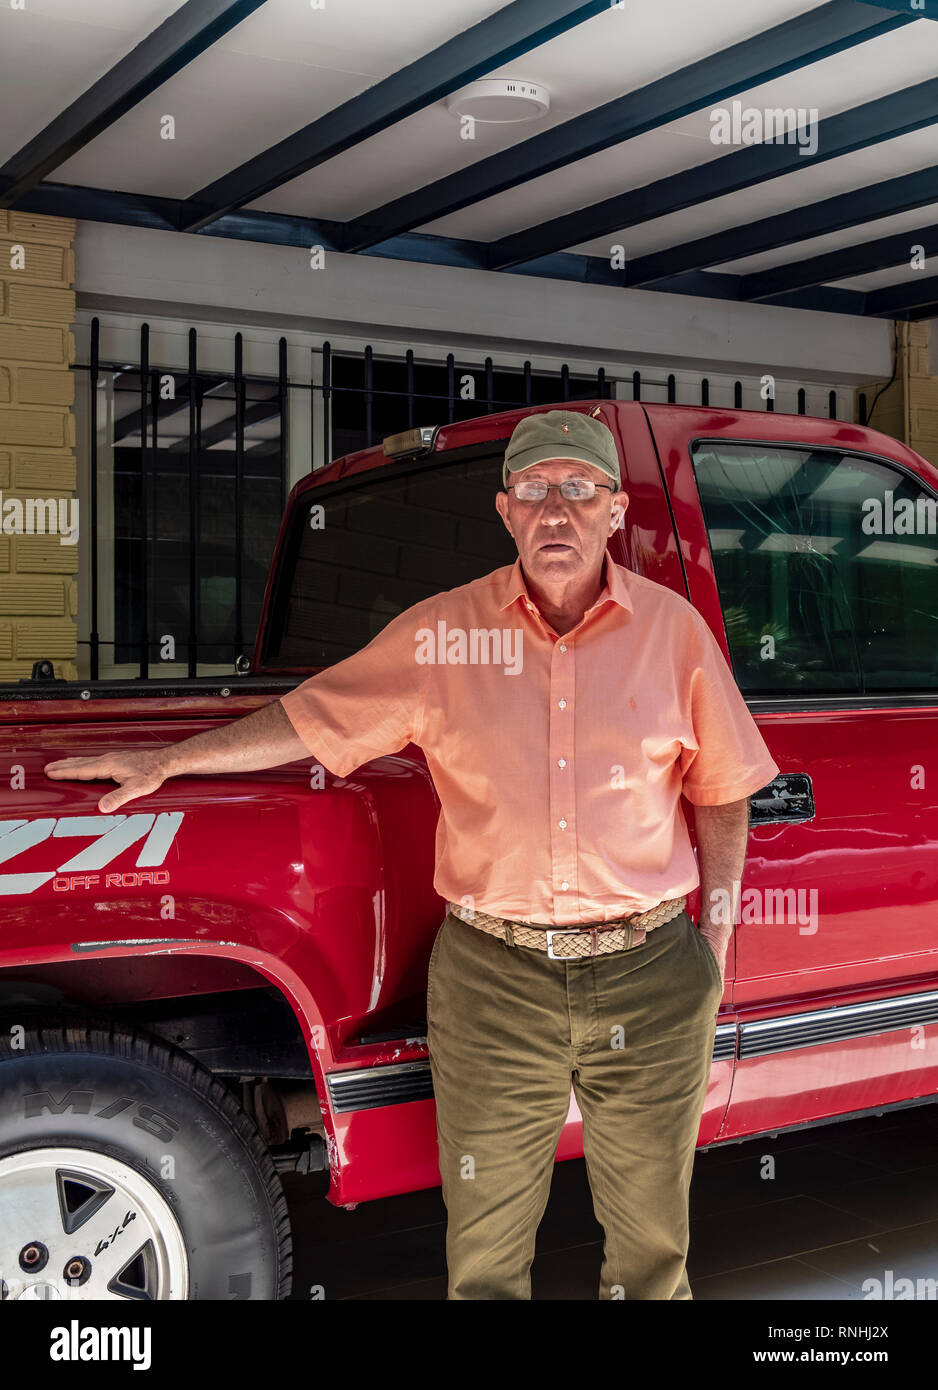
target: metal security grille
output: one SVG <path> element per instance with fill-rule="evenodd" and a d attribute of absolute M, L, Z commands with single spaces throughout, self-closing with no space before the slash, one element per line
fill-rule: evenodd
<path fill-rule="evenodd" d="M 289 393 L 306 391 L 314 400 L 309 451 L 315 467 L 414 425 L 444 424 L 510 409 L 584 399 L 678 399 L 677 376 L 583 371 L 564 363 L 549 371 L 497 364 L 494 359 L 416 358 L 413 348 L 395 356 L 372 348 L 334 351 L 328 341 L 310 350 L 308 379 L 288 379 L 286 338 L 279 338 L 277 376 L 245 375 L 242 334 L 235 334 L 230 372 L 200 369 L 197 329 L 188 329 L 186 369 L 170 369 L 151 361 L 149 325 L 140 325 L 137 363 L 104 361 L 100 357 L 100 322 L 91 321 L 89 373 L 90 395 L 90 497 L 80 499 L 90 525 L 82 530 L 80 545 L 89 547 L 87 601 L 79 617 L 89 679 L 99 680 L 102 665 L 133 666 L 142 680 L 169 664 L 192 679 L 207 664 L 236 671 L 253 646 L 266 576 L 287 494 Z M 717 401 L 705 376 L 693 387 L 694 403 L 743 406 L 744 382 L 721 382 Z M 109 473 L 101 472 L 99 396 L 107 385 Z M 807 393 L 802 387 L 789 405 L 806 414 Z M 837 393 L 829 391 L 827 415 L 837 418 Z M 112 535 L 100 535 L 102 513 L 112 522 Z M 766 411 L 776 408 L 773 393 L 763 401 Z M 682 380 L 682 403 L 689 403 L 686 377 Z M 754 386 L 746 383 L 747 403 L 753 404 Z"/>
<path fill-rule="evenodd" d="M 452 352 L 441 362 L 416 362 L 413 350 L 408 349 L 403 358 L 377 358 L 369 345 L 359 354 L 333 353 L 327 341 L 322 348 L 323 456 L 329 458 L 371 446 L 392 433 L 419 425 L 440 425 L 525 406 L 610 397 L 611 391 L 605 368 L 600 367 L 594 375 L 575 371 L 563 363 L 557 373 L 533 372 L 530 360 L 520 370 L 498 369 L 489 355 L 480 363 L 458 362 Z"/>
<path fill-rule="evenodd" d="M 556 373 L 534 373 L 528 360 L 520 370 L 499 370 L 489 356 L 480 364 L 458 363 L 451 352 L 442 363 L 416 363 L 412 349 L 401 358 L 377 358 L 369 345 L 360 354 L 334 353 L 328 340 L 322 347 L 322 382 L 313 389 L 321 390 L 323 402 L 323 455 L 326 459 L 371 446 L 390 433 L 420 425 L 442 424 L 518 407 L 586 399 L 643 399 L 651 387 L 665 391 L 668 403 L 677 403 L 677 378 L 673 373 L 661 378 L 644 376 L 638 370 L 619 378 L 601 366 L 594 375 L 576 374 L 564 363 Z M 700 378 L 699 405 L 711 405 L 710 378 Z M 827 416 L 838 419 L 837 392 L 828 391 Z M 743 407 L 743 381 L 734 381 L 732 406 Z M 797 414 L 807 414 L 807 392 L 799 387 L 796 399 Z M 763 399 L 766 411 L 775 410 L 774 390 Z"/>
<path fill-rule="evenodd" d="M 231 374 L 200 372 L 196 329 L 189 330 L 187 371 L 169 371 L 150 362 L 148 324 L 141 325 L 138 363 L 102 363 L 99 354 L 99 320 L 91 324 L 90 381 L 90 566 L 88 647 L 90 679 L 99 677 L 102 646 L 112 646 L 114 664 L 137 661 L 140 678 L 147 678 L 152 664 L 185 662 L 189 678 L 196 675 L 199 661 L 234 663 L 252 645 L 269 558 L 286 497 L 286 339 L 279 340 L 279 376 L 273 383 L 244 376 L 242 335 L 236 334 Z M 102 616 L 100 598 L 99 384 L 107 376 L 113 410 L 111 437 L 113 472 L 108 510 L 114 519 L 109 589 L 113 591 L 113 610 Z"/>

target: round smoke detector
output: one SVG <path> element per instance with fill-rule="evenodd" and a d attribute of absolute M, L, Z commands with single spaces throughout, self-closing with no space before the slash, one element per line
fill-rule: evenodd
<path fill-rule="evenodd" d="M 507 123 L 536 119 L 549 111 L 550 99 L 549 92 L 541 85 L 517 79 L 499 78 L 486 78 L 474 82 L 447 98 L 447 109 L 457 117 L 471 116 L 476 122 Z"/>

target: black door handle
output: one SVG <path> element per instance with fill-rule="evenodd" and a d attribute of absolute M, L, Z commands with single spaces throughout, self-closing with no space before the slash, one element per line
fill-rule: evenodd
<path fill-rule="evenodd" d="M 813 789 L 810 777 L 805 774 L 781 774 L 765 787 L 751 796 L 749 811 L 749 825 L 802 821 L 813 819 L 815 812 Z"/>

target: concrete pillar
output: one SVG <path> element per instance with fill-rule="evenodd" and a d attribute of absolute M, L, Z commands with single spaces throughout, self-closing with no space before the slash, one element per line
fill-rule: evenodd
<path fill-rule="evenodd" d="M 935 319 L 914 323 L 896 322 L 896 368 L 894 378 L 889 385 L 882 381 L 863 388 L 866 397 L 868 418 L 870 426 L 903 442 L 938 467 L 938 376 L 930 370 L 930 355 L 932 329 Z"/>

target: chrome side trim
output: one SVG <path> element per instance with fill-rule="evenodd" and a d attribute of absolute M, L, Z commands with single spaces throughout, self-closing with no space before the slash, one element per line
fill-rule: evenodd
<path fill-rule="evenodd" d="M 332 1109 L 336 1114 L 433 1098 L 432 1078 L 428 1059 L 410 1063 L 386 1065 L 327 1073 L 326 1080 Z M 732 1023 L 717 1025 L 713 1055 L 713 1061 L 732 1059 L 735 1051 L 736 1024 Z"/>
<path fill-rule="evenodd" d="M 713 1062 L 752 1057 L 822 1045 L 938 1022 L 938 989 L 850 1005 L 836 1006 L 748 1022 L 719 1022 L 715 1030 Z M 325 1077 L 333 1112 L 342 1113 L 433 1098 L 433 1091 L 429 1060 L 332 1072 Z"/>
<path fill-rule="evenodd" d="M 433 1092 L 429 1061 L 417 1061 L 410 1063 L 372 1067 L 328 1073 L 326 1077 L 330 1100 L 334 1112 L 343 1113 L 433 1098 Z"/>
<path fill-rule="evenodd" d="M 739 1058 L 810 1047 L 938 1022 L 938 989 L 849 1005 L 836 1006 L 739 1024 Z"/>

